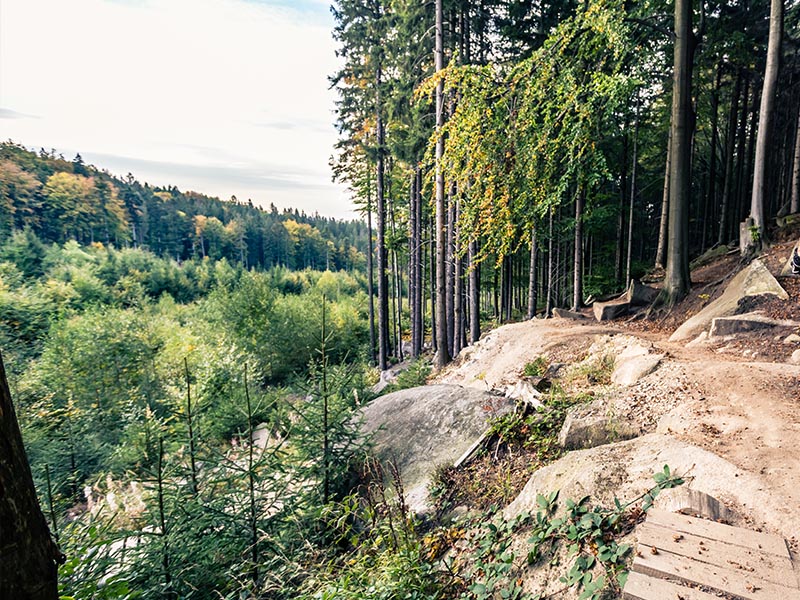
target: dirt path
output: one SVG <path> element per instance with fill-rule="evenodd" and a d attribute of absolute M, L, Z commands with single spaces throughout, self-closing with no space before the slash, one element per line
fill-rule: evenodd
<path fill-rule="evenodd" d="M 601 335 L 627 335 L 654 345 L 653 351 L 665 354 L 665 358 L 658 370 L 647 378 L 645 400 L 639 395 L 640 414 L 652 413 L 655 417 L 644 423 L 643 430 L 656 429 L 714 453 L 756 478 L 770 495 L 777 509 L 772 511 L 781 522 L 766 523 L 752 520 L 752 525 L 781 531 L 787 535 L 800 537 L 800 366 L 765 362 L 744 362 L 706 348 L 690 348 L 665 341 L 669 335 L 637 332 L 590 322 L 582 324 L 555 319 L 546 321 L 535 320 L 496 328 L 437 377 L 436 381 L 486 389 L 502 389 L 519 381 L 525 364 L 543 354 L 558 362 L 574 362 L 582 359 L 593 342 Z M 753 508 L 746 497 L 740 497 L 742 517 L 748 519 Z M 624 391 L 616 395 L 624 400 L 635 397 L 636 391 Z M 736 492 L 736 481 L 730 481 L 731 490 Z"/>

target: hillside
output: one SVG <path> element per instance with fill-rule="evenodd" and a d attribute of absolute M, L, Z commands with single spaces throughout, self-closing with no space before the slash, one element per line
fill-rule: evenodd
<path fill-rule="evenodd" d="M 773 326 L 716 336 L 669 341 L 676 328 L 720 297 L 742 268 L 737 255 L 722 252 L 693 269 L 694 292 L 669 312 L 651 319 L 626 318 L 599 323 L 592 319 L 538 319 L 497 327 L 460 355 L 455 362 L 429 380 L 431 398 L 450 386 L 524 400 L 533 418 L 505 421 L 515 432 L 493 425 L 487 442 L 459 468 L 447 471 L 433 470 L 424 453 L 403 460 L 417 471 L 424 464 L 437 492 L 424 509 L 460 515 L 498 501 L 508 523 L 522 518 L 521 525 L 508 526 L 509 569 L 502 585 L 517 577 L 520 591 L 535 597 L 577 598 L 582 588 L 558 581 L 574 561 L 557 551 L 554 561 L 528 565 L 524 558 L 530 547 L 532 523 L 523 516 L 543 509 L 539 499 L 558 491 L 563 513 L 563 501 L 587 496 L 588 506 L 613 507 L 616 498 L 623 501 L 637 497 L 653 485 L 651 476 L 668 464 L 672 474 L 684 479 L 683 487 L 709 495 L 720 503 L 715 516 L 745 529 L 775 533 L 788 541 L 796 559 L 800 550 L 800 336 L 800 278 L 779 275 L 797 240 L 797 229 L 780 232 L 780 241 L 759 257 L 788 292 L 788 299 L 758 295 L 739 302 L 736 314 L 757 312 L 781 322 Z M 454 544 L 450 552 L 465 565 L 476 565 L 477 549 L 489 540 L 478 524 Z M 554 415 L 552 394 L 544 384 L 563 391 L 570 406 L 554 430 L 541 429 L 539 415 Z M 634 514 L 630 528 L 609 535 L 635 546 L 641 519 Z M 420 419 L 444 423 L 451 417 L 438 415 L 432 405 L 413 409 Z M 682 495 L 665 493 L 655 504 L 661 508 L 678 506 Z M 437 437 L 451 439 L 445 428 L 429 440 L 414 440 L 414 447 L 438 447 Z M 420 425 L 406 422 L 402 426 L 414 432 Z M 488 395 L 476 402 L 499 404 Z M 556 442 L 561 451 L 543 450 Z M 613 585 L 607 598 L 619 596 Z M 472 582 L 489 585 L 480 575 Z M 604 572 L 594 568 L 595 578 Z"/>

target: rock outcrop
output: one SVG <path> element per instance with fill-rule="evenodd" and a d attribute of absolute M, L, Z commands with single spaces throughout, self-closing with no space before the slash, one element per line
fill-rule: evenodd
<path fill-rule="evenodd" d="M 406 389 L 377 398 L 362 409 L 364 433 L 371 434 L 379 459 L 395 461 L 405 487 L 407 504 L 416 512 L 425 512 L 429 509 L 427 489 L 434 471 L 441 465 L 451 464 L 466 452 L 486 431 L 488 418 L 514 410 L 514 402 L 510 399 L 473 389 L 452 385 L 433 385 Z"/>
<path fill-rule="evenodd" d="M 788 295 L 762 262 L 756 259 L 732 279 L 721 296 L 702 309 L 699 313 L 690 318 L 671 335 L 670 341 L 681 341 L 695 338 L 702 330 L 707 330 L 714 318 L 734 315 L 740 302 L 744 297 L 766 294 L 772 294 L 784 300 L 788 300 Z"/>

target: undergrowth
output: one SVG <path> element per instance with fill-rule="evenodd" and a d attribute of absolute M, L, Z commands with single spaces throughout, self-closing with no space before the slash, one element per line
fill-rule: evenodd
<path fill-rule="evenodd" d="M 673 475 L 667 465 L 654 475 L 655 485 L 642 495 L 624 503 L 615 498 L 612 507 L 593 506 L 587 496 L 576 501 L 569 498 L 559 507 L 559 492 L 537 496 L 537 513 L 521 513 L 510 520 L 499 516 L 497 506 L 449 524 L 429 524 L 426 533 L 402 502 L 402 485 L 394 470 L 390 476 L 390 487 L 373 480 L 359 496 L 346 499 L 337 508 L 343 543 L 352 549 L 342 557 L 331 562 L 328 570 L 315 574 L 307 580 L 302 598 L 322 600 L 344 599 L 353 600 L 423 599 L 440 600 L 541 600 L 558 597 L 569 589 L 578 591 L 580 600 L 597 600 L 610 596 L 617 597 L 625 583 L 631 547 L 619 541 L 639 523 L 660 491 L 683 484 L 683 480 Z M 553 593 L 527 590 L 522 581 L 525 567 L 541 565 L 547 561 L 554 566 L 560 565 L 562 588 Z M 527 542 L 520 544 L 521 536 L 526 536 Z"/>

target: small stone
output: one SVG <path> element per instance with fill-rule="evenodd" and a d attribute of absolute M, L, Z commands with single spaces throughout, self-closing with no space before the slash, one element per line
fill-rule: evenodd
<path fill-rule="evenodd" d="M 793 364 L 797 364 L 800 365 L 800 349 L 796 349 L 791 356 L 789 361 Z"/>
<path fill-rule="evenodd" d="M 794 334 L 795 333 L 788 335 L 783 341 L 784 344 L 796 344 L 800 343 L 800 335 Z"/>

